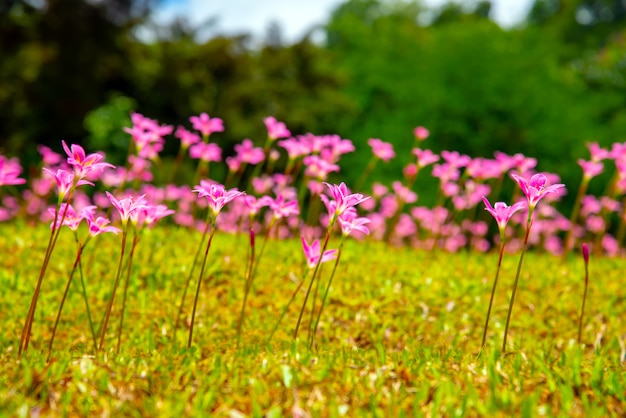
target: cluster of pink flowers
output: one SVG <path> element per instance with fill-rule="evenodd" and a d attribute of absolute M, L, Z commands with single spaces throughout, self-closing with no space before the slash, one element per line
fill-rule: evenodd
<path fill-rule="evenodd" d="M 0 186 L 21 188 L 22 200 L 6 195 L 1 200 L 0 219 L 6 220 L 18 215 L 52 221 L 48 208 L 51 194 L 56 191 L 62 201 L 74 186 L 72 204 L 78 212 L 91 205 L 106 209 L 112 204 L 104 191 L 108 190 L 117 196 L 142 196 L 161 212 L 169 211 L 175 224 L 202 229 L 204 222 L 197 210 L 213 209 L 207 199 L 198 199 L 201 188 L 219 183 L 209 174 L 199 169 L 195 188 L 173 183 L 162 186 L 154 184 L 154 173 L 165 141 L 179 140 L 181 159 L 192 165 L 226 162 L 230 176 L 223 182 L 225 187 L 236 186 L 247 192 L 246 199 L 236 199 L 218 219 L 220 230 L 231 232 L 268 229 L 272 224 L 274 237 L 298 236 L 305 229 L 312 239 L 322 237 L 326 225 L 336 220 L 340 229 L 342 221 L 320 211 L 312 202 L 321 198 L 328 207 L 324 183 L 341 175 L 341 157 L 355 150 L 354 142 L 336 135 L 292 134 L 283 123 L 272 117 L 266 118 L 267 140 L 264 145 L 247 138 L 234 146 L 235 154 L 223 158 L 223 151 L 212 136 L 225 130 L 223 120 L 204 113 L 190 118 L 191 127 L 172 127 L 135 113 L 131 115 L 132 126 L 126 129 L 134 145 L 125 166 L 114 167 L 104 162 L 102 154 L 86 154 L 79 146 L 62 144 L 68 159 L 45 147 L 38 147 L 45 166 L 42 177 L 29 179 L 29 188 L 24 189 L 19 161 L 0 156 Z M 408 159 L 397 180 L 389 184 L 373 183 L 369 200 L 363 201 L 356 218 L 365 217 L 372 237 L 395 244 L 427 249 L 440 248 L 452 251 L 470 248 L 481 251 L 489 250 L 500 238 L 481 209 L 484 196 L 493 201 L 508 201 L 511 207 L 496 203 L 491 209 L 500 216 L 512 207 L 517 209 L 510 213 L 506 234 L 508 251 L 518 251 L 521 246 L 520 234 L 528 209 L 518 206 L 523 197 L 513 186 L 536 175 L 537 160 L 520 154 L 510 155 L 495 151 L 493 158 L 473 158 L 455 151 L 435 152 L 422 146 L 431 134 L 426 128 L 418 127 L 413 132 L 416 146 L 407 155 L 397 156 L 392 144 L 375 138 L 368 140 L 374 160 Z M 582 193 L 575 219 L 560 213 L 553 204 L 565 193 L 547 193 L 545 203 L 537 207 L 529 245 L 556 254 L 563 253 L 567 234 L 571 231 L 570 248 L 582 241 L 594 243 L 598 250 L 610 255 L 619 255 L 623 249 L 626 212 L 620 200 L 626 192 L 626 144 L 617 143 L 607 150 L 592 142 L 589 146 L 590 159 L 580 161 L 582 183 L 587 183 L 606 170 L 607 160 L 614 163 L 615 175 L 605 197 Z M 423 205 L 419 199 L 420 182 L 438 183 L 438 197 L 434 204 Z M 544 172 L 545 184 L 558 184 L 560 179 L 557 174 Z M 87 192 L 77 186 L 94 184 L 97 179 L 103 182 L 95 192 Z M 531 193 L 531 207 L 544 195 L 533 195 L 533 182 L 525 192 Z M 254 166 L 254 176 L 249 176 L 246 166 Z M 364 236 L 356 226 L 355 238 Z"/>

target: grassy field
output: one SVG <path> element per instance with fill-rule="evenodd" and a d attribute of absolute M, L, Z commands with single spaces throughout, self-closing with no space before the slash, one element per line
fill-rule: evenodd
<path fill-rule="evenodd" d="M 291 339 L 304 293 L 297 298 L 271 342 L 266 339 L 305 271 L 300 241 L 270 241 L 261 261 L 249 300 L 241 347 L 236 348 L 236 326 L 243 297 L 248 238 L 217 234 L 210 252 L 208 273 L 201 292 L 192 349 L 186 349 L 187 328 L 173 335 L 173 320 L 201 234 L 170 226 L 146 232 L 139 243 L 130 286 L 121 353 L 115 353 L 120 293 L 111 320 L 105 352 L 94 354 L 77 275 L 59 325 L 52 361 L 46 364 L 46 351 L 58 305 L 77 250 L 69 231 L 63 231 L 44 282 L 33 329 L 31 348 L 19 361 L 16 353 L 23 324 L 45 250 L 49 230 L 44 226 L 35 228 L 19 224 L 0 225 L 0 416 L 102 415 L 107 416 L 289 416 L 306 417 L 365 416 L 388 417 L 413 416 L 624 416 L 626 412 L 626 293 L 624 289 L 624 260 L 592 258 L 582 348 L 576 342 L 584 282 L 583 258 L 572 256 L 568 262 L 546 255 L 527 253 L 516 299 L 509 342 L 512 348 L 504 355 L 500 349 L 509 296 L 519 255 L 505 255 L 485 350 L 480 353 L 480 340 L 497 259 L 497 254 L 452 254 L 391 248 L 381 243 L 346 242 L 313 350 L 309 350 L 306 339 L 310 313 L 306 314 L 300 341 Z M 96 322 L 100 323 L 114 279 L 120 248 L 120 236 L 102 236 L 83 255 L 88 294 Z M 332 266 L 329 262 L 321 271 L 324 284 Z M 192 298 L 188 295 L 185 312 L 190 315 Z"/>

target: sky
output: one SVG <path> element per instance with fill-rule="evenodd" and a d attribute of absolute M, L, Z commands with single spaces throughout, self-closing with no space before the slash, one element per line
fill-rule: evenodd
<path fill-rule="evenodd" d="M 161 4 L 155 13 L 155 20 L 160 23 L 166 23 L 178 16 L 186 18 L 191 24 L 195 26 L 213 17 L 217 17 L 215 24 L 211 27 L 212 33 L 234 34 L 243 32 L 247 32 L 259 37 L 263 36 L 271 22 L 276 22 L 280 25 L 285 41 L 296 41 L 312 27 L 317 24 L 321 24 L 327 21 L 333 9 L 345 0 L 161 0 Z M 533 0 L 492 0 L 492 17 L 502 26 L 509 27 L 519 22 L 525 15 L 531 6 Z M 436 7 L 446 3 L 446 0 L 423 0 L 424 5 Z M 460 3 L 467 4 L 472 4 L 476 1 L 467 0 Z"/>

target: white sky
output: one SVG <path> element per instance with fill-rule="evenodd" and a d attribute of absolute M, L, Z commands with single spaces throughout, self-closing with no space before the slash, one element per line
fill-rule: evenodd
<path fill-rule="evenodd" d="M 184 16 L 194 25 L 201 23 L 212 17 L 218 17 L 217 24 L 214 28 L 213 32 L 229 34 L 249 32 L 256 36 L 263 36 L 271 22 L 278 22 L 286 41 L 297 40 L 313 26 L 327 21 L 332 10 L 344 1 L 342 0 L 162 0 L 162 5 L 156 10 L 155 21 L 163 23 L 168 22 L 176 16 Z M 503 26 L 512 26 L 523 18 L 531 6 L 533 0 L 492 0 L 492 17 Z M 447 2 L 446 0 L 423 0 L 424 5 L 437 7 Z M 473 4 L 477 1 L 465 0 L 462 4 Z"/>

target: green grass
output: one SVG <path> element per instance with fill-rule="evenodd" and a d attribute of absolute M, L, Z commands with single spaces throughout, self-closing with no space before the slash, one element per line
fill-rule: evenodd
<path fill-rule="evenodd" d="M 295 302 L 270 345 L 265 340 L 303 274 L 303 257 L 299 240 L 269 243 L 250 295 L 241 348 L 236 351 L 236 326 L 243 296 L 248 239 L 217 233 L 208 260 L 209 279 L 203 284 L 194 333 L 194 348 L 185 349 L 187 329 L 180 330 L 173 344 L 172 325 L 187 274 L 201 234 L 174 227 L 156 229 L 144 235 L 136 255 L 121 354 L 114 354 L 120 298 L 116 302 L 104 354 L 92 354 L 87 321 L 78 281 L 74 283 L 58 330 L 52 362 L 45 364 L 46 349 L 67 274 L 75 257 L 75 246 L 68 230 L 62 232 L 43 286 L 34 325 L 31 348 L 21 360 L 16 360 L 19 338 L 47 242 L 48 228 L 8 224 L 0 225 L 0 416 L 58 415 L 169 416 L 191 415 L 288 417 L 301 410 L 313 417 L 366 416 L 623 416 L 626 412 L 626 379 L 623 340 L 626 336 L 626 304 L 623 283 L 624 259 L 591 259 L 590 281 L 582 348 L 575 343 L 584 281 L 582 260 L 571 258 L 567 263 L 548 255 L 528 254 L 523 268 L 509 336 L 513 349 L 504 356 L 499 349 L 518 255 L 505 255 L 485 352 L 478 353 L 497 254 L 450 254 L 391 248 L 380 243 L 347 242 L 316 339 L 317 347 L 309 351 L 305 340 L 310 314 L 304 317 L 302 340 L 294 343 L 291 338 L 303 294 Z M 88 292 L 96 322 L 101 320 L 115 275 L 120 237 L 108 236 L 91 244 L 84 256 Z M 330 263 L 323 268 L 322 277 L 326 281 L 332 267 Z M 189 295 L 186 311 L 189 315 L 193 298 Z"/>

